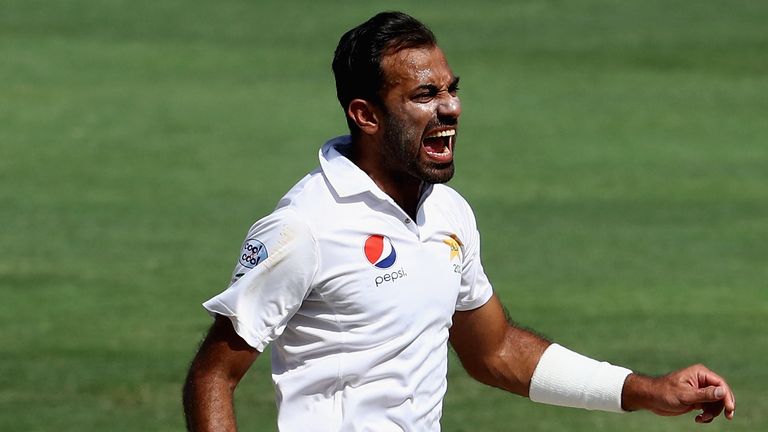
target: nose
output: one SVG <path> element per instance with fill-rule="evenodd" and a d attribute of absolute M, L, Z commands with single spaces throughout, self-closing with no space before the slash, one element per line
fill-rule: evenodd
<path fill-rule="evenodd" d="M 446 97 L 442 99 L 438 107 L 438 116 L 448 118 L 458 119 L 461 113 L 461 105 L 459 97 L 455 95 L 447 94 L 446 93 Z"/>

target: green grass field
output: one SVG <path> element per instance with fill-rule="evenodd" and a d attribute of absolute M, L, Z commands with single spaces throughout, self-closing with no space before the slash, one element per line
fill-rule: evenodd
<path fill-rule="evenodd" d="M 484 237 L 483 264 L 515 319 L 581 352 L 653 374 L 702 361 L 730 379 L 738 397 L 737 419 L 700 428 L 691 417 L 664 419 L 645 413 L 619 415 L 546 407 L 471 382 L 453 358 L 443 420 L 444 431 L 767 431 L 765 387 L 768 381 L 768 171 L 768 3 L 753 1 L 474 1 L 389 2 L 385 7 L 355 3 L 144 0 L 56 1 L 4 0 L 0 5 L 0 431 L 183 431 L 180 391 L 187 366 L 210 320 L 199 304 L 225 287 L 244 233 L 300 177 L 315 166 L 317 149 L 325 139 L 346 131 L 336 100 L 329 62 L 339 35 L 381 9 L 403 9 L 431 24 L 462 83 L 463 116 L 456 177 L 452 184 L 472 202 Z M 275 430 L 275 413 L 267 360 L 261 358 L 238 389 L 238 416 L 242 430 Z"/>

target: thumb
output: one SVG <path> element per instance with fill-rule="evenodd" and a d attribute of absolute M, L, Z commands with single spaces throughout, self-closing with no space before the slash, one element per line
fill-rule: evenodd
<path fill-rule="evenodd" d="M 724 399 L 726 393 L 724 388 L 719 386 L 710 386 L 703 388 L 696 390 L 694 395 L 695 399 L 692 403 L 698 403 L 715 402 Z"/>

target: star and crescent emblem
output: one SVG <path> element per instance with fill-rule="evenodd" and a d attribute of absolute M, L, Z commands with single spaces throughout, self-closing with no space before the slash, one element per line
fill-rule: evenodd
<path fill-rule="evenodd" d="M 447 244 L 450 248 L 450 260 L 459 257 L 460 247 L 464 245 L 455 234 L 451 234 L 448 239 L 443 240 L 443 243 Z"/>

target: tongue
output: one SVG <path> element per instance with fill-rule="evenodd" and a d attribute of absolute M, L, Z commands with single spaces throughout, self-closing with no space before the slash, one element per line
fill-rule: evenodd
<path fill-rule="evenodd" d="M 443 139 L 439 138 L 428 138 L 424 140 L 424 146 L 427 151 L 431 153 L 443 153 L 445 149 L 445 143 Z"/>

